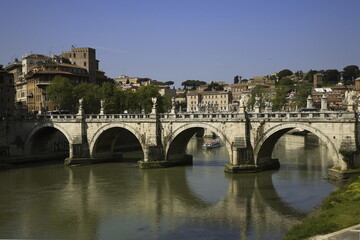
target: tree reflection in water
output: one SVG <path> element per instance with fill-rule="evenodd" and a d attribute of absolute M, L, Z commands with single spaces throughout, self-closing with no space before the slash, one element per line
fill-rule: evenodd
<path fill-rule="evenodd" d="M 224 173 L 224 164 L 229 161 L 228 153 L 223 147 L 205 151 L 202 147 L 203 139 L 192 138 L 188 146 L 188 151 L 194 155 L 194 166 L 140 170 L 135 162 L 101 164 L 69 168 L 61 165 L 51 165 L 0 172 L 0 184 L 2 191 L 0 202 L 0 238 L 43 238 L 104 239 L 116 238 L 127 239 L 231 239 L 279 239 L 294 224 L 298 222 L 334 188 L 322 179 L 325 167 L 320 167 L 327 148 L 289 147 L 289 140 L 280 140 L 274 154 L 279 158 L 282 168 L 278 171 L 239 175 L 231 175 Z M 288 158 L 295 155 L 300 157 Z"/>

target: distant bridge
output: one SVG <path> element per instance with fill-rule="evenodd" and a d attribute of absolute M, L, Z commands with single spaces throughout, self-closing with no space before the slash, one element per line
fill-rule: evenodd
<path fill-rule="evenodd" d="M 122 147 L 137 145 L 143 152 L 143 158 L 140 162 L 140 167 L 146 168 L 157 167 L 164 167 L 192 163 L 192 156 L 186 155 L 186 147 L 191 137 L 200 130 L 206 129 L 216 134 L 226 147 L 230 157 L 230 161 L 226 166 L 226 170 L 230 172 L 252 171 L 279 168 L 278 160 L 272 159 L 272 152 L 278 139 L 287 132 L 293 129 L 300 129 L 309 131 L 322 140 L 329 150 L 333 167 L 344 170 L 355 167 L 360 167 L 359 152 L 359 130 L 356 112 L 339 112 L 331 111 L 309 112 L 246 112 L 243 108 L 236 112 L 200 113 L 179 113 L 173 112 L 159 115 L 153 108 L 153 113 L 145 114 L 102 114 L 85 114 L 81 111 L 77 114 L 45 115 L 19 121 L 0 121 L 0 156 L 2 162 L 15 162 L 46 159 L 57 156 L 66 158 L 65 164 L 78 164 L 98 162 L 112 159 L 121 158 Z"/>

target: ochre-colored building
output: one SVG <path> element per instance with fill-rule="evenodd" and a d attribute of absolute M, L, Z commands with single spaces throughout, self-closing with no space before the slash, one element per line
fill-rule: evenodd
<path fill-rule="evenodd" d="M 37 113 L 40 111 L 50 111 L 54 110 L 55 106 L 50 102 L 46 95 L 46 88 L 52 81 L 56 76 L 60 76 L 68 78 L 72 84 L 89 83 L 89 75 L 86 68 L 71 64 L 61 63 L 51 62 L 53 63 L 47 63 L 38 68 L 35 68 L 30 72 L 26 75 L 27 95 L 27 108 L 29 113 Z"/>
<path fill-rule="evenodd" d="M 72 46 L 71 51 L 65 52 L 63 52 L 61 56 L 67 59 L 69 59 L 71 64 L 79 66 L 84 68 L 88 71 L 89 75 L 89 79 L 90 83 L 100 83 L 106 78 L 103 72 L 99 70 L 99 60 L 96 59 L 96 50 L 92 48 L 84 47 L 86 48 L 77 48 L 73 47 Z"/>

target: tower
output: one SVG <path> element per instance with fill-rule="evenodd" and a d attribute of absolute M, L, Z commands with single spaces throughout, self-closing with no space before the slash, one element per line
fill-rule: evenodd
<path fill-rule="evenodd" d="M 317 73 L 313 75 L 313 87 L 316 88 L 322 87 L 322 83 L 323 75 L 322 73 Z"/>
<path fill-rule="evenodd" d="M 71 62 L 73 64 L 86 68 L 89 74 L 89 82 L 91 83 L 95 83 L 96 81 L 96 73 L 98 70 L 99 62 L 96 58 L 96 50 L 92 48 L 78 48 L 72 47 L 71 52 L 63 52 L 62 56 L 68 58 Z"/>

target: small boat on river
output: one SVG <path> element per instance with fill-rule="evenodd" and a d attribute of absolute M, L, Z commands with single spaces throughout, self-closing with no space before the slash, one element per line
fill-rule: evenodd
<path fill-rule="evenodd" d="M 221 146 L 220 140 L 216 140 L 218 139 L 212 141 L 205 143 L 204 143 L 203 147 L 207 149 L 216 148 Z"/>

